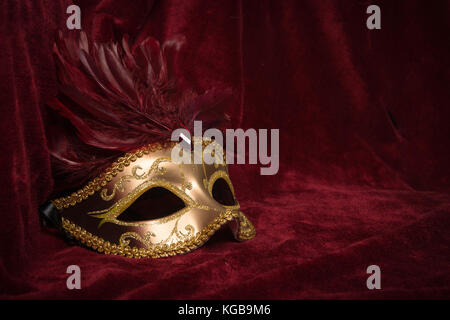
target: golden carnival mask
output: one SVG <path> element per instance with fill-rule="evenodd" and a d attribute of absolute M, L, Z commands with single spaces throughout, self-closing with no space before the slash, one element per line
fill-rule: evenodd
<path fill-rule="evenodd" d="M 223 225 L 232 220 L 235 238 L 240 241 L 249 240 L 255 236 L 255 228 L 242 212 L 234 194 L 234 190 L 224 161 L 218 161 L 211 165 L 205 164 L 185 164 L 172 161 L 171 152 L 176 143 L 152 144 L 127 154 L 120 158 L 104 173 L 90 182 L 85 187 L 69 196 L 52 200 L 53 205 L 59 210 L 62 218 L 62 226 L 69 236 L 78 240 L 85 245 L 100 252 L 136 258 L 149 257 L 164 257 L 186 253 L 201 246 Z M 203 140 L 203 147 L 214 142 Z"/>
<path fill-rule="evenodd" d="M 72 36 L 64 39 L 61 32 L 54 46 L 54 52 L 59 84 L 58 96 L 48 102 L 49 114 L 54 113 L 47 128 L 48 147 L 54 172 L 64 172 L 61 184 L 78 186 L 91 179 L 83 188 L 69 195 L 55 199 L 43 206 L 40 211 L 44 225 L 54 225 L 70 238 L 100 252 L 138 258 L 145 257 L 165 257 L 188 252 L 204 244 L 222 225 L 232 220 L 236 240 L 248 240 L 255 236 L 255 229 L 240 210 L 221 150 L 221 160 L 207 165 L 202 158 L 194 164 L 186 164 L 171 158 L 175 142 L 165 142 L 180 124 L 191 129 L 195 120 L 202 120 L 210 128 L 228 118 L 221 106 L 221 99 L 229 95 L 230 89 L 214 89 L 198 94 L 190 90 L 176 91 L 177 81 L 168 77 L 170 69 L 166 56 L 174 59 L 184 40 L 181 36 L 162 44 L 150 37 L 131 46 L 126 35 L 121 40 L 104 43 L 91 43 L 82 31 L 77 39 Z M 202 150 L 215 141 L 197 138 L 192 140 L 193 145 L 199 144 Z M 114 160 L 105 171 L 97 174 Z M 210 156 L 218 158 L 218 153 Z"/>

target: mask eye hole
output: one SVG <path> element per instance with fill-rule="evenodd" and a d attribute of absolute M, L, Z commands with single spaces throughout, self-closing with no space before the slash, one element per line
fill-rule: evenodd
<path fill-rule="evenodd" d="M 144 193 L 129 207 L 116 218 L 119 220 L 125 222 L 137 222 L 161 218 L 165 217 L 185 208 L 185 203 L 180 198 L 170 191 L 162 187 L 153 187 Z"/>
<path fill-rule="evenodd" d="M 214 183 L 212 190 L 212 197 L 218 202 L 223 205 L 228 206 L 232 206 L 236 204 L 236 202 L 233 196 L 233 194 L 228 184 L 223 178 L 218 178 Z"/>

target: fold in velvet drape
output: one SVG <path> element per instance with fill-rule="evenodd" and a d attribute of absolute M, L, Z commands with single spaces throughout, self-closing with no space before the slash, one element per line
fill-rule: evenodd
<path fill-rule="evenodd" d="M 450 45 L 448 41 L 450 5 L 448 1 L 376 1 L 382 11 L 382 29 L 371 31 L 366 28 L 366 8 L 372 1 L 319 1 L 313 0 L 283 1 L 76 1 L 82 12 L 82 28 L 97 40 L 107 40 L 116 34 L 127 33 L 137 42 L 150 35 L 162 41 L 180 33 L 188 40 L 176 70 L 196 89 L 206 89 L 217 84 L 227 84 L 235 89 L 230 110 L 234 127 L 280 129 L 280 172 L 274 176 L 259 176 L 259 166 L 233 165 L 230 172 L 241 205 L 259 232 L 255 240 L 236 244 L 226 230 L 221 231 L 204 247 L 188 255 L 158 260 L 135 260 L 101 255 L 76 247 L 68 247 L 56 234 L 40 229 L 37 208 L 51 194 L 53 182 L 46 144 L 45 126 L 49 125 L 44 106 L 45 101 L 57 92 L 51 47 L 56 31 L 65 28 L 69 1 L 2 1 L 0 23 L 1 28 L 0 71 L 1 173 L 0 295 L 7 298 L 329 298 L 448 297 L 450 278 L 450 250 L 449 149 Z M 65 285 L 67 265 L 78 264 L 82 271 L 82 291 L 68 291 Z M 372 264 L 380 265 L 382 272 L 382 291 L 369 291 L 366 287 L 366 267 Z"/>

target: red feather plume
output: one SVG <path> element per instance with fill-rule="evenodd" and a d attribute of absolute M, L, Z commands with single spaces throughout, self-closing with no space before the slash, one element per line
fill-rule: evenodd
<path fill-rule="evenodd" d="M 224 101 L 231 93 L 229 89 L 214 89 L 198 94 L 191 90 L 177 91 L 177 80 L 169 77 L 168 57 L 175 57 L 183 42 L 181 37 L 166 42 L 161 46 L 158 41 L 150 37 L 131 49 L 127 35 L 123 37 L 121 42 L 91 43 L 84 32 L 80 33 L 79 40 L 72 37 L 63 38 L 61 31 L 54 45 L 55 60 L 60 84 L 58 97 L 47 104 L 65 119 L 65 126 L 50 124 L 48 132 L 49 146 L 56 171 L 65 173 L 65 179 L 76 180 L 85 180 L 93 177 L 121 153 L 135 149 L 152 142 L 167 140 L 174 129 L 181 127 L 180 123 L 192 130 L 194 120 L 202 120 L 204 128 L 221 126 L 229 119 L 224 110 Z"/>

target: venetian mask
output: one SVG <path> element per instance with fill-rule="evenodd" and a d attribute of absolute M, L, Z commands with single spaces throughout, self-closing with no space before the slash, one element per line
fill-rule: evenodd
<path fill-rule="evenodd" d="M 237 240 L 242 241 L 255 237 L 255 229 L 241 210 L 237 201 L 222 152 L 220 161 L 216 161 L 212 164 L 207 164 L 202 160 L 200 164 L 186 164 L 172 160 L 172 150 L 176 145 L 175 141 L 165 143 L 154 143 L 124 155 L 115 161 L 108 170 L 90 182 L 80 190 L 66 197 L 52 200 L 53 205 L 58 209 L 62 220 L 62 226 L 66 233 L 88 247 L 100 252 L 136 258 L 149 257 L 165 257 L 189 252 L 201 246 L 222 226 L 229 223 Z M 203 149 L 213 141 L 200 140 Z"/>

